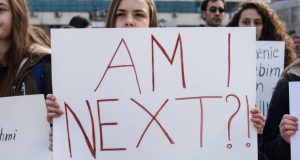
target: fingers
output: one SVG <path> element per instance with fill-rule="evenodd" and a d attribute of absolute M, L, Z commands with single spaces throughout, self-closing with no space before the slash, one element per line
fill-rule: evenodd
<path fill-rule="evenodd" d="M 297 118 L 293 116 L 287 114 L 285 115 L 284 115 L 279 125 L 280 134 L 283 139 L 288 143 L 290 143 L 290 137 L 295 134 L 298 129 L 298 125 Z"/>
<path fill-rule="evenodd" d="M 61 114 L 53 113 L 47 113 L 47 121 L 52 124 L 53 122 L 53 118 L 56 118 L 61 116 Z"/>
<path fill-rule="evenodd" d="M 53 96 L 49 96 L 49 95 L 48 93 L 46 100 L 46 105 L 49 106 L 57 108 L 59 108 L 59 106 L 56 102 L 56 98 Z"/>
<path fill-rule="evenodd" d="M 249 111 L 252 113 L 260 113 L 260 110 L 257 108 L 253 108 Z"/>
<path fill-rule="evenodd" d="M 254 108 L 250 110 L 250 111 L 252 115 L 251 121 L 253 122 L 254 127 L 256 127 L 259 135 L 260 134 L 261 134 L 263 130 L 265 123 L 265 118 L 262 114 L 258 108 Z"/>
<path fill-rule="evenodd" d="M 251 118 L 251 122 L 252 121 L 254 126 L 257 130 L 258 134 L 262 134 L 265 123 L 262 119 L 256 118 Z"/>
<path fill-rule="evenodd" d="M 60 116 L 64 113 L 63 112 L 60 108 L 58 103 L 56 101 L 56 97 L 54 95 L 50 94 L 49 93 L 46 97 L 47 113 L 47 120 L 50 124 L 51 123 L 53 122 L 53 118 L 55 118 Z"/>
<path fill-rule="evenodd" d="M 297 120 L 297 118 L 291 115 L 287 114 L 285 114 L 282 118 L 283 121 L 289 120 L 294 121 L 296 122 Z"/>
<path fill-rule="evenodd" d="M 64 113 L 58 108 L 54 108 L 50 106 L 51 107 L 47 106 L 47 120 L 50 124 L 51 123 L 53 122 L 53 118 L 61 117 L 60 116 Z"/>

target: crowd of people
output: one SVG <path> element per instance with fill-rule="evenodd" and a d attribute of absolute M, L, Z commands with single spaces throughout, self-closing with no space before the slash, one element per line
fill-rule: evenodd
<path fill-rule="evenodd" d="M 26 0 L 0 0 L 0 88 L 0 97 L 21 95 L 40 94 L 45 94 L 47 109 L 47 119 L 52 126 L 53 119 L 60 116 L 64 113 L 56 101 L 56 97 L 52 93 L 51 70 L 51 46 L 49 37 L 42 31 L 29 23 L 29 11 L 27 7 Z M 240 3 L 230 22 L 225 26 L 230 27 L 256 27 L 256 39 L 267 41 L 285 41 L 285 56 L 284 65 L 285 69 L 275 88 L 270 104 L 268 115 L 266 119 L 257 108 L 251 110 L 252 116 L 251 121 L 257 129 L 258 134 L 262 134 L 261 138 L 258 142 L 259 146 L 259 158 L 273 160 L 290 160 L 290 138 L 297 132 L 298 128 L 297 118 L 289 114 L 289 101 L 288 82 L 293 81 L 300 81 L 300 60 L 296 60 L 296 55 L 299 55 L 299 40 L 300 36 L 296 33 L 292 37 L 288 35 L 283 23 L 269 6 L 258 0 L 247 0 Z M 112 0 L 107 17 L 106 26 L 108 28 L 145 27 L 158 27 L 158 17 L 156 8 L 153 0 Z M 205 22 L 204 27 L 217 27 L 221 26 L 224 18 L 225 4 L 225 0 L 204 0 L 201 6 L 201 17 Z M 82 17 L 76 16 L 71 20 L 69 25 L 75 28 L 86 28 L 91 26 L 90 22 Z M 52 130 L 50 136 L 50 145 L 49 147 L 52 151 Z"/>

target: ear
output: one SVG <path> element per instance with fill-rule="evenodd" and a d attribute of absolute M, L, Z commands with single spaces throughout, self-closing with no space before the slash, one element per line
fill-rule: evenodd
<path fill-rule="evenodd" d="M 201 11 L 201 13 L 200 17 L 205 21 L 206 21 L 206 12 L 205 11 Z"/>

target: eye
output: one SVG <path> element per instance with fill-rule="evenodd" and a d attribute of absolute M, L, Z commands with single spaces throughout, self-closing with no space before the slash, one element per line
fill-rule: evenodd
<path fill-rule="evenodd" d="M 116 15 L 116 17 L 121 17 L 125 16 L 125 13 L 123 12 L 117 12 Z"/>
<path fill-rule="evenodd" d="M 250 25 L 250 21 L 248 20 L 244 20 L 243 19 L 242 24 L 246 26 Z"/>
<path fill-rule="evenodd" d="M 139 17 L 143 17 L 141 18 L 146 17 L 146 15 L 142 13 L 136 13 L 135 16 Z"/>
<path fill-rule="evenodd" d="M 262 21 L 260 20 L 256 20 L 255 22 L 254 20 L 254 25 L 257 26 L 258 26 L 262 25 Z"/>
<path fill-rule="evenodd" d="M 2 12 L 6 10 L 4 8 L 0 8 L 0 12 Z"/>

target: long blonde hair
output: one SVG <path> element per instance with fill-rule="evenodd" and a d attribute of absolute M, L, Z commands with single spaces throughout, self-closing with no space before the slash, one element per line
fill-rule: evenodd
<path fill-rule="evenodd" d="M 12 18 L 12 31 L 10 35 L 10 45 L 8 50 L 4 57 L 5 63 L 8 65 L 6 74 L 0 76 L 4 76 L 3 84 L 0 84 L 0 97 L 7 96 L 11 95 L 13 85 L 19 66 L 21 62 L 24 57 L 30 57 L 38 54 L 30 52 L 29 48 L 31 44 L 36 43 L 40 46 L 47 46 L 36 40 L 30 38 L 36 35 L 32 30 L 31 26 L 29 23 L 29 14 L 26 2 L 26 0 L 8 0 L 11 8 Z"/>

